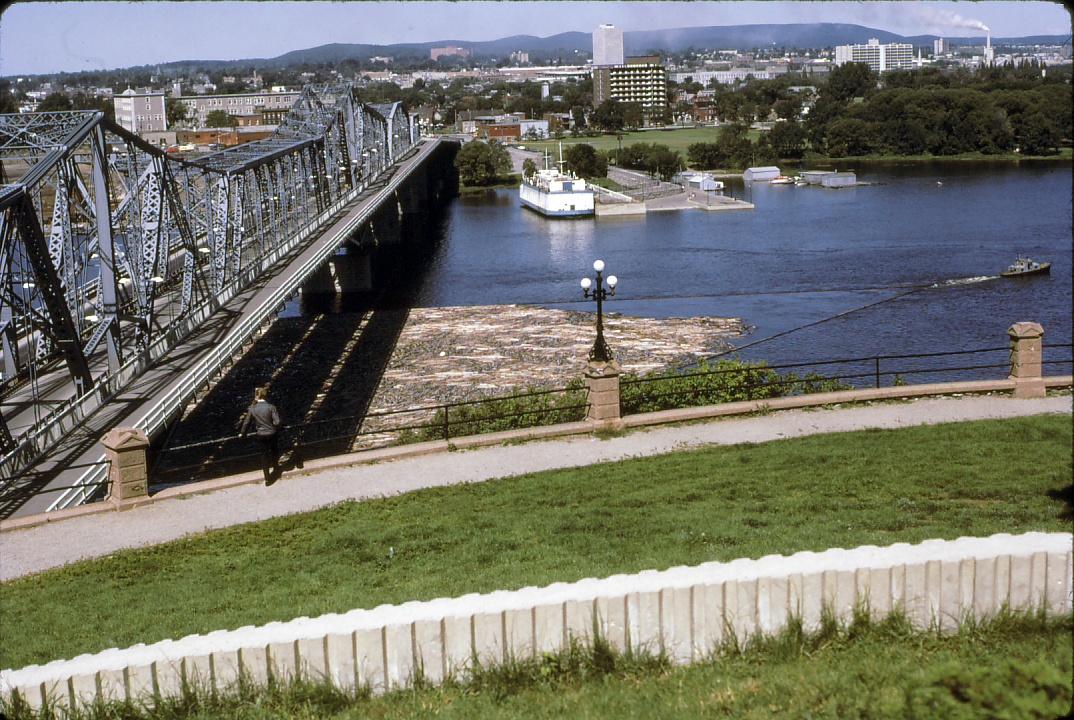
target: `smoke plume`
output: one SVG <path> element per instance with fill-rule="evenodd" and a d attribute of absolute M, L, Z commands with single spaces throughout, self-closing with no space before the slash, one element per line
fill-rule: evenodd
<path fill-rule="evenodd" d="M 912 8 L 914 12 L 919 15 L 922 21 L 932 25 L 937 29 L 952 28 L 966 28 L 980 30 L 990 34 L 990 28 L 978 20 L 965 18 L 958 14 L 950 11 L 929 8 L 922 6 Z"/>

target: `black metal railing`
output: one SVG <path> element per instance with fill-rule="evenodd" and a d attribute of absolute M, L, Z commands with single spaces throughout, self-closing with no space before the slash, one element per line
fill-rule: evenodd
<path fill-rule="evenodd" d="M 907 384 L 906 377 L 945 375 L 943 380 L 1005 377 L 1010 366 L 1009 346 L 956 351 L 855 357 L 773 365 L 718 361 L 715 367 L 639 377 L 624 376 L 619 384 L 622 415 L 649 411 L 849 389 L 883 387 L 887 378 L 893 386 Z M 580 383 L 554 389 L 329 418 L 283 426 L 280 444 L 298 459 L 332 455 L 401 444 L 419 442 L 583 420 L 589 409 L 586 389 Z M 259 467 L 255 440 L 235 434 L 169 447 L 156 453 L 151 482 L 158 487 Z M 49 471 L 28 471 L 0 489 L 0 518 L 10 504 L 21 504 L 30 496 L 79 488 L 105 488 L 109 482 L 59 487 L 40 487 Z M 1044 376 L 1072 367 L 1072 343 L 1052 343 L 1044 346 Z M 977 362 L 944 362 L 949 359 L 990 355 Z M 71 469 L 108 464 L 104 461 L 65 467 Z"/>
<path fill-rule="evenodd" d="M 373 412 L 286 425 L 280 430 L 280 446 L 289 449 L 293 462 L 310 458 L 432 440 L 449 440 L 454 437 L 583 420 L 588 410 L 585 387 L 578 385 L 567 387 L 479 399 Z M 250 466 L 251 461 L 260 457 L 253 438 L 245 438 L 236 434 L 164 448 L 157 456 L 153 473 L 154 485 L 190 480 L 192 475 L 233 473 L 235 464 Z"/>
<path fill-rule="evenodd" d="M 928 377 L 929 382 L 942 373 L 945 380 L 965 380 L 996 379 L 996 370 L 1010 368 L 1010 346 L 943 352 L 865 356 L 773 365 L 718 361 L 714 367 L 703 365 L 701 370 L 663 373 L 644 377 L 625 377 L 621 380 L 620 407 L 623 415 L 660 410 L 737 401 L 759 400 L 782 396 L 882 386 L 887 378 L 893 386 L 909 384 L 907 377 Z M 1047 357 L 1041 364 L 1050 368 L 1071 367 L 1070 342 L 1045 345 L 1045 353 L 1066 350 L 1065 357 Z M 943 360 L 976 355 L 981 361 L 956 363 Z"/>

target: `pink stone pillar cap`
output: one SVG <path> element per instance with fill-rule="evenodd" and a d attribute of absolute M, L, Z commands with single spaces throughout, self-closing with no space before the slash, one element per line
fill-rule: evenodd
<path fill-rule="evenodd" d="M 591 361 L 587 364 L 585 374 L 590 377 L 611 377 L 619 375 L 621 371 L 621 366 L 615 359 L 607 362 L 599 361 Z"/>
<path fill-rule="evenodd" d="M 1026 321 L 1014 323 L 1008 330 L 1009 337 L 1021 339 L 1028 338 L 1030 339 L 1042 337 L 1044 333 L 1043 327 L 1039 323 Z"/>
<path fill-rule="evenodd" d="M 111 450 L 124 450 L 139 449 L 149 446 L 148 438 L 142 430 L 134 428 L 114 428 L 104 435 L 101 440 L 102 445 Z"/>

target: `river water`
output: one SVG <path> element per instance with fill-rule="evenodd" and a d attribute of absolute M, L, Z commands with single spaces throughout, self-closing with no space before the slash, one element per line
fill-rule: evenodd
<path fill-rule="evenodd" d="M 740 343 L 742 356 L 782 363 L 842 357 L 919 353 L 1004 346 L 1008 326 L 1018 320 L 1034 320 L 1045 326 L 1045 343 L 1071 342 L 1071 169 L 1069 163 L 918 163 L 870 165 L 857 169 L 860 186 L 846 189 L 730 184 L 733 195 L 754 201 L 755 210 L 718 212 L 672 211 L 628 219 L 550 220 L 520 207 L 514 189 L 456 199 L 448 210 L 416 300 L 421 307 L 519 303 L 587 310 L 577 283 L 599 257 L 619 279 L 618 295 L 605 306 L 610 311 L 645 317 L 730 316 L 743 318 L 753 329 Z M 1020 254 L 1052 262 L 1051 275 L 1012 279 L 996 277 Z"/>
<path fill-rule="evenodd" d="M 455 199 L 424 228 L 406 253 L 397 245 L 373 260 L 374 292 L 332 297 L 308 295 L 288 304 L 284 320 L 275 324 L 178 427 L 154 472 L 158 482 L 166 482 L 169 470 L 188 479 L 200 473 L 218 474 L 256 467 L 256 448 L 242 442 L 183 450 L 183 445 L 231 435 L 254 386 L 269 383 L 287 423 L 360 416 L 368 406 L 410 307 L 518 304 L 591 311 L 595 304 L 582 299 L 578 281 L 599 257 L 620 280 L 617 293 L 606 305 L 608 311 L 653 318 L 708 316 L 742 318 L 753 329 L 736 343 L 740 356 L 777 365 L 846 358 L 999 348 L 996 352 L 946 358 L 883 360 L 881 383 L 890 385 L 899 373 L 908 382 L 1005 376 L 1007 328 L 1018 320 L 1036 320 L 1046 328 L 1045 344 L 1071 342 L 1071 173 L 1070 164 L 916 164 L 872 166 L 858 172 L 865 185 L 841 190 L 736 184 L 730 190 L 755 202 L 755 210 L 710 212 L 692 210 L 655 213 L 632 219 L 548 220 L 520 207 L 515 190 L 493 191 L 484 196 Z M 875 383 L 875 361 L 819 366 L 813 370 L 861 386 Z M 1051 274 L 1010 280 L 996 277 L 1020 253 L 1053 263 Z M 307 455 L 343 453 L 351 440 L 344 432 L 343 445 L 313 445 Z M 1045 368 L 1049 374 L 1070 373 L 1070 361 Z M 1044 355 L 1070 359 L 1070 348 L 1053 348 Z M 996 365 L 967 371 L 970 365 Z"/>

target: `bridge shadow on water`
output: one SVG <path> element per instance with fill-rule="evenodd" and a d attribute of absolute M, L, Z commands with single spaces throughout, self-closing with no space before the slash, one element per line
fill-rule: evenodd
<path fill-rule="evenodd" d="M 238 430 L 256 387 L 267 385 L 269 400 L 278 407 L 286 429 L 280 436 L 286 470 L 307 459 L 343 454 L 353 449 L 370 407 L 437 249 L 445 216 L 443 209 L 425 219 L 419 228 L 403 228 L 407 240 L 372 256 L 374 287 L 372 291 L 337 295 L 302 295 L 300 317 L 280 317 L 214 385 L 190 407 L 155 451 L 151 463 L 151 492 L 170 486 L 261 469 L 260 445 L 254 437 L 238 438 Z"/>

